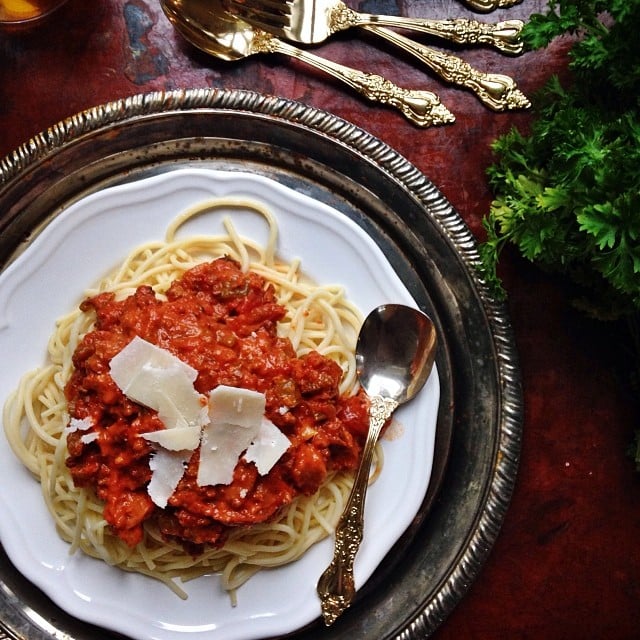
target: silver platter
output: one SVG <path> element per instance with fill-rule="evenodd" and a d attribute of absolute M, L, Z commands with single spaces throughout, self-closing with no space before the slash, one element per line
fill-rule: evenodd
<path fill-rule="evenodd" d="M 5 267 L 50 219 L 76 200 L 103 188 L 187 165 L 257 172 L 323 201 L 351 218 L 375 238 L 421 307 L 434 319 L 441 339 L 437 359 L 442 384 L 434 467 L 429 491 L 414 522 L 361 591 L 355 604 L 329 629 L 318 621 L 286 637 L 299 640 L 368 638 L 408 640 L 429 637 L 448 616 L 476 578 L 498 535 L 515 483 L 520 451 L 523 410 L 519 366 L 506 306 L 493 298 L 482 280 L 476 243 L 468 227 L 425 175 L 383 142 L 340 118 L 293 101 L 248 92 L 199 89 L 146 94 L 104 104 L 55 124 L 0 161 L 0 266 Z M 0 638 L 93 640 L 118 636 L 69 617 L 16 571 L 0 547 Z"/>

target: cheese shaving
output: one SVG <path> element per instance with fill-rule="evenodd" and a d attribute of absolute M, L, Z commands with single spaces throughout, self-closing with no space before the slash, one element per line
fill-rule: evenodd
<path fill-rule="evenodd" d="M 291 444 L 289 440 L 280 430 L 276 425 L 265 417 L 263 417 L 257 435 L 247 449 L 244 457 L 247 461 L 255 463 L 259 473 L 265 476 L 280 458 L 287 450 Z"/>
<path fill-rule="evenodd" d="M 148 486 L 148 493 L 154 503 L 161 508 L 166 507 L 169 499 L 175 490 L 183 475 L 185 470 L 185 466 L 191 456 L 191 452 L 174 452 L 163 449 L 158 449 L 150 458 L 149 466 L 152 473 L 151 479 Z"/>
<path fill-rule="evenodd" d="M 290 442 L 273 423 L 265 418 L 266 396 L 262 393 L 247 389 L 220 385 L 210 392 L 207 405 L 194 387 L 197 371 L 165 349 L 152 344 L 139 337 L 135 338 L 110 361 L 110 375 L 123 393 L 132 400 L 157 411 L 166 429 L 141 434 L 143 438 L 158 446 L 150 460 L 151 480 L 147 490 L 155 504 L 164 508 L 183 475 L 184 467 L 192 452 L 200 446 L 200 458 L 197 479 L 198 486 L 231 484 L 237 463 L 243 454 L 246 460 L 254 463 L 261 475 L 267 474 L 290 446 Z M 80 421 L 70 424 L 69 429 L 89 429 L 91 424 Z"/>
<path fill-rule="evenodd" d="M 196 449 L 200 443 L 201 431 L 200 427 L 178 427 L 174 428 L 144 433 L 140 435 L 148 441 L 155 443 L 168 450 L 173 451 L 192 451 Z"/>
<path fill-rule="evenodd" d="M 110 372 L 114 381 L 126 396 L 132 400 L 157 411 L 160 418 L 167 428 L 181 428 L 189 426 L 201 426 L 207 422 L 205 402 L 203 398 L 194 388 L 193 384 L 197 377 L 197 370 L 182 361 L 167 350 L 152 344 L 139 337 L 136 337 L 110 361 Z"/>

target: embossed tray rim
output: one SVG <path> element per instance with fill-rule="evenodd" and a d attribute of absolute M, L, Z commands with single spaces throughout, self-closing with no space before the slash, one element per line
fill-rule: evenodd
<path fill-rule="evenodd" d="M 20 248 L 26 230 L 32 231 L 63 206 L 91 190 L 171 165 L 210 162 L 232 169 L 255 161 L 257 171 L 278 171 L 283 181 L 304 179 L 304 188 L 336 201 L 330 203 L 356 219 L 390 253 L 399 272 L 410 280 L 445 337 L 438 353 L 438 370 L 445 371 L 439 427 L 440 464 L 420 516 L 363 591 L 358 602 L 329 630 L 315 623 L 290 637 L 331 637 L 426 638 L 443 622 L 474 581 L 495 542 L 513 490 L 519 461 L 523 410 L 518 360 L 506 307 L 492 297 L 479 274 L 477 245 L 468 227 L 423 173 L 383 142 L 335 115 L 286 99 L 248 92 L 198 89 L 143 94 L 101 105 L 53 125 L 0 161 L 0 263 L 4 265 Z M 68 617 L 13 571 L 5 557 L 0 562 L 0 617 L 7 635 L 35 639 L 59 636 L 80 639 L 94 637 L 97 629 Z"/>

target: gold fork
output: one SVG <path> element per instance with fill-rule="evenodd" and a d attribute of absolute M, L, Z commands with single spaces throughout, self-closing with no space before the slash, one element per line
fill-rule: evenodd
<path fill-rule="evenodd" d="M 520 36 L 524 23 L 520 20 L 508 20 L 495 23 L 486 23 L 475 20 L 462 18 L 439 20 L 434 19 L 376 15 L 354 11 L 341 0 L 226 0 L 227 9 L 252 22 L 255 26 L 292 41 L 307 44 L 318 44 L 337 32 L 354 27 L 369 26 L 387 26 L 420 32 L 463 45 L 479 44 L 492 46 L 504 53 L 515 55 L 522 52 L 523 46 Z"/>
<path fill-rule="evenodd" d="M 453 115 L 433 92 L 405 89 L 378 75 L 362 72 L 298 49 L 270 34 L 255 28 L 226 12 L 218 0 L 161 0 L 162 9 L 179 32 L 189 41 L 200 49 L 223 60 L 236 61 L 258 53 L 278 53 L 294 57 L 324 72 L 345 83 L 370 100 L 396 108 L 413 123 L 421 127 L 437 126 L 452 123 L 455 119 Z"/>
<path fill-rule="evenodd" d="M 391 30 L 382 27 L 363 24 L 358 26 L 387 40 L 418 59 L 447 82 L 471 90 L 485 106 L 499 112 L 530 107 L 530 100 L 518 89 L 514 80 L 507 75 L 481 72 L 460 58 L 423 45 Z M 342 0 L 224 0 L 226 6 L 231 12 L 258 28 L 278 36 L 297 41 L 301 38 L 296 29 L 290 29 L 288 33 L 282 27 L 291 25 L 293 15 L 298 14 L 297 21 L 304 20 L 304 16 L 312 16 L 309 20 L 321 25 L 321 20 L 325 19 L 325 30 L 316 31 L 317 42 L 322 42 L 337 29 L 331 30 L 330 15 L 322 12 L 322 7 L 343 5 Z M 311 29 L 306 40 L 309 44 Z M 271 15 L 271 21 L 264 20 Z"/>

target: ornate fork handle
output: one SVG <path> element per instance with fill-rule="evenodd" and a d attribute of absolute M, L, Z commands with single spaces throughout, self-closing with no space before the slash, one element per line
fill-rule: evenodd
<path fill-rule="evenodd" d="M 460 58 L 424 46 L 391 30 L 380 27 L 368 26 L 362 27 L 386 39 L 422 61 L 445 80 L 453 84 L 470 89 L 487 106 L 496 111 L 501 111 L 528 108 L 531 104 L 528 98 L 518 89 L 514 80 L 508 76 L 502 74 L 484 73 L 477 70 Z"/>
<path fill-rule="evenodd" d="M 348 7 L 340 7 L 330 14 L 330 22 L 332 31 L 338 31 L 348 27 L 369 25 L 394 27 L 422 32 L 460 44 L 487 44 L 495 47 L 502 52 L 515 55 L 522 52 L 523 46 L 520 36 L 524 23 L 520 20 L 509 20 L 491 24 L 462 18 L 445 20 L 437 20 L 389 16 L 379 16 L 355 12 Z"/>
<path fill-rule="evenodd" d="M 378 75 L 358 71 L 312 54 L 292 46 L 270 35 L 256 30 L 252 47 L 255 53 L 280 53 L 291 56 L 309 64 L 335 77 L 353 88 L 369 100 L 397 108 L 412 122 L 421 127 L 426 127 L 452 123 L 455 119 L 453 115 L 440 101 L 437 95 L 429 91 L 410 90 L 399 87 L 390 81 Z"/>
<path fill-rule="evenodd" d="M 331 625 L 350 605 L 356 592 L 353 573 L 354 560 L 363 537 L 364 505 L 373 454 L 382 427 L 398 405 L 395 400 L 374 396 L 371 400 L 369 429 L 360 464 L 344 511 L 336 528 L 334 554 L 332 562 L 318 580 L 317 591 L 321 601 L 323 618 L 327 626 Z"/>

